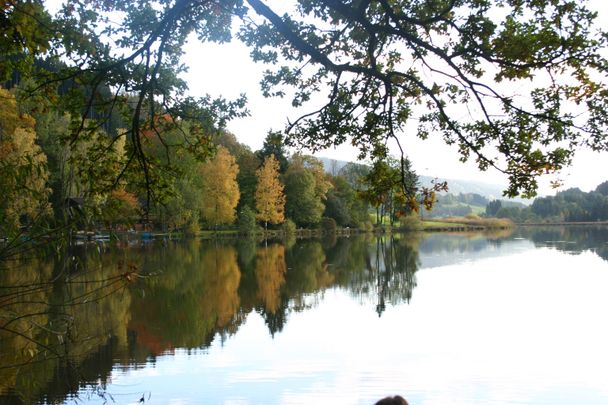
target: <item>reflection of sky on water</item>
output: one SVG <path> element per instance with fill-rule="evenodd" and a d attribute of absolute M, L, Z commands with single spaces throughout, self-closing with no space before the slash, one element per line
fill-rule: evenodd
<path fill-rule="evenodd" d="M 301 313 L 291 313 L 283 331 L 271 339 L 261 316 L 252 312 L 237 334 L 221 342 L 219 338 L 204 352 L 189 353 L 177 350 L 174 356 L 162 356 L 150 367 L 125 372 L 116 370 L 108 390 L 120 403 L 137 402 L 143 392 L 151 394 L 150 403 L 231 404 L 371 404 L 380 397 L 400 392 L 413 404 L 608 404 L 608 326 L 605 321 L 605 311 L 608 306 L 608 263 L 588 251 L 575 256 L 548 248 L 534 248 L 529 241 L 513 240 L 485 251 L 457 254 L 450 265 L 430 265 L 436 256 L 426 255 L 421 247 L 422 270 L 417 273 L 417 287 L 409 305 L 389 306 L 379 319 L 372 306 L 361 305 L 338 288 L 326 291 L 320 305 Z"/>

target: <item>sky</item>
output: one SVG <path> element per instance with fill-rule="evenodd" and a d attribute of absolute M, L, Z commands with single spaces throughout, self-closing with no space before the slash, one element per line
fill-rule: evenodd
<path fill-rule="evenodd" d="M 189 86 L 191 95 L 198 96 L 208 93 L 214 96 L 223 96 L 229 99 L 238 97 L 242 93 L 247 94 L 250 117 L 233 120 L 228 125 L 228 130 L 235 134 L 238 140 L 256 150 L 261 148 L 265 136 L 269 129 L 283 130 L 288 118 L 297 118 L 299 113 L 290 106 L 290 99 L 267 99 L 261 95 L 259 83 L 266 66 L 251 62 L 248 48 L 236 40 L 228 44 L 203 44 L 194 39 L 187 44 L 184 60 L 190 70 L 184 76 Z M 439 135 L 432 136 L 422 142 L 413 131 L 399 137 L 418 174 L 446 179 L 471 180 L 503 185 L 507 184 L 506 176 L 494 169 L 481 173 L 473 162 L 461 163 L 456 148 L 445 145 Z M 572 165 L 558 174 L 541 178 L 539 195 L 549 195 L 569 187 L 578 187 L 585 191 L 593 190 L 599 183 L 608 180 L 608 153 L 597 153 L 586 150 L 577 151 Z M 357 151 L 349 145 L 317 152 L 316 156 L 356 162 Z M 590 7 L 600 13 L 598 21 L 602 21 L 608 18 L 608 4 L 601 0 L 589 0 Z M 549 187 L 549 182 L 557 178 L 563 181 L 563 186 L 556 190 Z"/>

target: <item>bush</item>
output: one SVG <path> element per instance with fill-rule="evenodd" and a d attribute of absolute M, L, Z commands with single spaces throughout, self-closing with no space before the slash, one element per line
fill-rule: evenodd
<path fill-rule="evenodd" d="M 331 233 L 335 233 L 337 226 L 335 219 L 327 217 L 323 217 L 321 220 L 321 229 L 326 232 Z"/>
<path fill-rule="evenodd" d="M 238 226 L 240 233 L 251 234 L 255 233 L 257 229 L 257 225 L 256 221 L 255 214 L 251 208 L 245 205 L 239 214 L 238 221 Z"/>
<path fill-rule="evenodd" d="M 291 219 L 287 219 L 282 225 L 281 228 L 285 234 L 286 236 L 295 235 L 296 231 L 296 225 Z"/>
<path fill-rule="evenodd" d="M 197 236 L 201 233 L 201 228 L 198 222 L 199 221 L 192 221 L 187 224 L 184 228 L 184 232 L 186 236 Z"/>
<path fill-rule="evenodd" d="M 400 219 L 400 227 L 401 229 L 409 231 L 418 230 L 422 228 L 422 222 L 419 216 L 415 213 L 413 213 L 408 215 L 401 218 Z"/>
<path fill-rule="evenodd" d="M 365 232 L 373 232 L 374 228 L 373 224 L 371 221 L 367 221 L 362 224 L 361 229 Z"/>

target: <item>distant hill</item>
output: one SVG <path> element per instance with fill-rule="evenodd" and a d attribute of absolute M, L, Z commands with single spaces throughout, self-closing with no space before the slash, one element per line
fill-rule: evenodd
<path fill-rule="evenodd" d="M 532 203 L 532 200 L 527 200 L 519 198 L 511 199 L 507 199 L 501 194 L 507 185 L 485 183 L 483 182 L 463 180 L 438 178 L 439 181 L 448 181 L 448 193 L 453 195 L 464 194 L 478 194 L 490 200 L 498 199 L 503 200 L 508 200 L 521 203 L 528 205 Z M 323 163 L 326 172 L 335 175 L 349 162 L 345 161 L 326 158 L 319 158 Z M 431 185 L 431 181 L 436 178 L 428 176 L 419 176 L 421 185 L 427 187 Z"/>
<path fill-rule="evenodd" d="M 506 185 L 486 183 L 482 182 L 456 179 L 445 179 L 439 178 L 440 181 L 447 181 L 448 185 L 448 192 L 455 195 L 460 194 L 478 194 L 485 197 L 489 200 L 509 200 L 527 205 L 531 204 L 533 200 L 529 200 L 520 198 L 509 199 L 503 196 L 503 190 L 507 187 Z M 427 176 L 419 176 L 420 182 L 422 186 L 431 186 L 431 181 L 435 178 Z"/>

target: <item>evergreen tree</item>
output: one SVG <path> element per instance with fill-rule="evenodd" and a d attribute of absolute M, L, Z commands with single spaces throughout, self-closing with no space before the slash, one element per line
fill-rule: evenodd
<path fill-rule="evenodd" d="M 279 173 L 284 174 L 288 166 L 288 159 L 283 136 L 280 132 L 274 132 L 270 131 L 267 135 L 264 141 L 262 149 L 256 152 L 256 155 L 260 161 L 265 161 L 272 154 L 279 164 Z"/>

